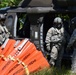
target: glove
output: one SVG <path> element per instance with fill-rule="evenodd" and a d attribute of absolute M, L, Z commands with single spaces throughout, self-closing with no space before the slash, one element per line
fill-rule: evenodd
<path fill-rule="evenodd" d="M 47 50 L 50 51 L 50 46 L 47 46 Z"/>

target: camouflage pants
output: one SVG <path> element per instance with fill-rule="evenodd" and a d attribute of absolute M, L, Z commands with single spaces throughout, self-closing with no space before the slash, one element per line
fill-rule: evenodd
<path fill-rule="evenodd" d="M 73 52 L 72 62 L 71 69 L 73 73 L 76 73 L 76 47 Z"/>
<path fill-rule="evenodd" d="M 57 45 L 53 46 L 51 52 L 50 57 L 55 60 L 56 60 L 56 67 L 61 67 L 61 62 L 64 51 L 64 46 L 63 48 L 61 44 L 59 45 Z"/>
<path fill-rule="evenodd" d="M 58 57 L 56 61 L 56 66 L 57 68 L 61 68 L 61 63 L 64 52 L 64 48 L 63 46 L 59 52 Z"/>

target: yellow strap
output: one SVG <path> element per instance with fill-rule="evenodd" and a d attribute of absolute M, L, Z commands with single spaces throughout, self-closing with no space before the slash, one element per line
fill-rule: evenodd
<path fill-rule="evenodd" d="M 18 64 L 21 64 L 22 62 L 19 58 L 15 59 L 18 61 Z"/>
<path fill-rule="evenodd" d="M 15 58 L 10 55 L 8 57 L 10 60 L 15 61 Z"/>
<path fill-rule="evenodd" d="M 29 75 L 29 69 L 28 69 L 26 64 L 25 66 L 25 63 L 21 61 L 21 60 L 17 58 L 18 63 L 22 65 L 24 67 L 25 71 L 26 74 Z"/>
<path fill-rule="evenodd" d="M 2 54 L 1 53 L 0 58 L 1 58 L 6 61 L 7 58 Z"/>
<path fill-rule="evenodd" d="M 5 57 L 1 58 L 6 61 L 8 59 Z"/>
<path fill-rule="evenodd" d="M 29 75 L 29 71 L 27 67 L 27 65 L 24 65 L 26 64 L 19 59 L 19 58 L 16 59 L 10 55 L 9 54 L 8 58 L 13 61 L 17 60 L 19 65 L 20 63 L 24 68 L 27 75 Z"/>
<path fill-rule="evenodd" d="M 5 56 L 2 54 L 1 53 L 0 58 L 3 58 Z"/>
<path fill-rule="evenodd" d="M 27 75 L 29 75 L 29 71 L 28 68 L 24 68 Z"/>

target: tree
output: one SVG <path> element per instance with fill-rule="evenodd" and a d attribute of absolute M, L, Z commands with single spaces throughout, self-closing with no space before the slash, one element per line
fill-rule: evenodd
<path fill-rule="evenodd" d="M 21 0 L 0 0 L 0 8 L 6 7 L 10 7 L 8 6 L 12 7 L 15 6 L 13 7 L 17 7 L 19 3 Z"/>

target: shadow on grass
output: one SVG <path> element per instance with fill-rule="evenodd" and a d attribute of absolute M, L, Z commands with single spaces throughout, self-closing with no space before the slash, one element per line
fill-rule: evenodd
<path fill-rule="evenodd" d="M 46 68 L 40 71 L 30 74 L 31 75 L 76 75 L 76 74 L 70 74 L 70 70 L 65 69 L 65 67 L 62 67 L 62 69 L 54 68 L 56 67 L 52 67 L 48 69 L 46 69 Z"/>

